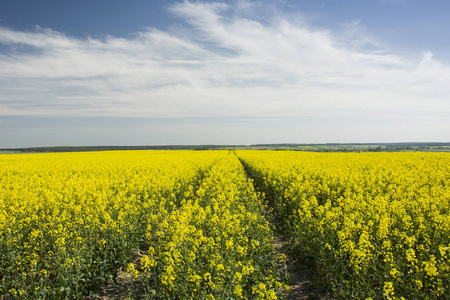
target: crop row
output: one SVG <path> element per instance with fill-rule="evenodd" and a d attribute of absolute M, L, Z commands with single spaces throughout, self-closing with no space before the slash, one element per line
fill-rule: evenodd
<path fill-rule="evenodd" d="M 149 287 L 154 295 L 163 296 L 169 299 L 181 299 L 187 296 L 196 299 L 277 299 L 283 288 L 284 273 L 278 273 L 277 266 L 279 260 L 275 255 L 272 242 L 273 234 L 262 213 L 264 206 L 252 186 L 247 181 L 243 167 L 234 155 L 229 155 L 215 163 L 207 173 L 196 190 L 185 194 L 187 201 L 183 200 L 179 208 L 159 222 L 154 222 L 155 226 L 148 229 L 147 236 L 150 244 L 157 246 L 149 248 L 149 254 L 142 257 L 141 268 L 144 274 L 135 271 L 135 277 Z"/>
<path fill-rule="evenodd" d="M 347 154 L 341 153 L 314 153 L 239 151 L 238 156 L 257 185 L 268 197 L 276 215 L 291 238 L 291 244 L 299 258 L 312 260 L 316 270 L 317 280 L 332 290 L 336 298 L 347 299 L 450 299 L 450 158 L 449 154 L 425 153 L 380 153 L 376 154 L 358 153 Z"/>
<path fill-rule="evenodd" d="M 95 296 L 101 287 L 117 283 L 121 273 L 127 274 L 144 292 L 136 296 L 152 299 L 215 299 L 235 298 L 274 299 L 281 294 L 283 278 L 276 268 L 278 260 L 273 252 L 272 233 L 262 214 L 263 204 L 246 178 L 242 166 L 236 158 L 225 151 L 195 152 L 176 151 L 121 151 L 89 153 L 10 155 L 0 157 L 0 296 L 6 299 L 82 299 L 88 295 Z"/>

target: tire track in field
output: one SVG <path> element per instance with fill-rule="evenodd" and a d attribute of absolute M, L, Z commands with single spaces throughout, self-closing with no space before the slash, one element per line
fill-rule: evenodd
<path fill-rule="evenodd" d="M 266 216 L 269 222 L 272 224 L 274 236 L 274 244 L 277 255 L 286 257 L 286 265 L 290 276 L 288 285 L 289 285 L 290 292 L 286 296 L 286 300 L 303 300 L 328 299 L 315 287 L 313 279 L 313 268 L 307 263 L 298 261 L 291 248 L 290 247 L 290 240 L 289 233 L 283 233 L 281 229 L 281 220 L 278 220 L 267 211 Z M 243 167 L 250 185 L 251 183 L 258 191 L 262 192 L 262 190 L 255 179 L 250 175 L 249 169 L 245 162 L 238 157 L 233 150 L 234 155 L 236 155 Z M 270 197 L 266 196 L 265 202 L 269 202 L 269 208 L 271 204 Z M 284 266 L 280 266 L 281 269 Z"/>

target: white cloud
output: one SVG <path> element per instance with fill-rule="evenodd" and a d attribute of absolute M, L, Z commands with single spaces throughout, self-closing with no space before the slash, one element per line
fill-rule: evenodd
<path fill-rule="evenodd" d="M 368 116 L 391 114 L 399 118 L 414 117 L 429 118 L 450 110 L 447 97 L 450 93 L 450 67 L 433 59 L 431 52 L 426 52 L 421 61 L 413 62 L 381 49 L 369 50 L 362 46 L 372 39 L 364 40 L 363 31 L 358 31 L 360 24 L 356 21 L 348 27 L 358 34 L 352 35 L 314 29 L 270 9 L 272 15 L 263 22 L 255 18 L 254 10 L 264 4 L 240 0 L 236 6 L 214 3 L 191 2 L 185 1 L 172 6 L 171 11 L 185 23 L 165 32 L 151 28 L 126 39 L 110 36 L 104 39 L 76 39 L 48 29 L 37 28 L 34 32 L 22 32 L 0 27 L 0 43 L 9 49 L 0 55 L 0 115 L 50 115 L 151 117 L 258 116 Z"/>

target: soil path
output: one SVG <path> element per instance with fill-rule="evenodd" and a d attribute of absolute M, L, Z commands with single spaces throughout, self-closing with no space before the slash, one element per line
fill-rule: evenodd
<path fill-rule="evenodd" d="M 286 258 L 287 270 L 290 275 L 289 285 L 290 293 L 286 297 L 287 300 L 306 300 L 327 299 L 314 285 L 312 280 L 313 278 L 313 269 L 306 264 L 297 261 L 295 257 L 289 249 L 289 238 L 284 236 L 280 233 L 278 224 L 281 223 L 274 219 L 273 216 L 266 214 L 267 218 L 272 225 L 274 233 L 274 244 L 277 256 L 284 255 Z M 247 179 L 258 191 L 258 186 L 255 185 L 253 180 L 244 167 Z"/>
<path fill-rule="evenodd" d="M 313 274 L 313 270 L 306 265 L 299 263 L 291 253 L 289 250 L 289 241 L 285 238 L 278 236 L 275 232 L 274 241 L 274 245 L 278 255 L 285 255 L 286 258 L 287 270 L 290 275 L 289 285 L 290 293 L 286 297 L 287 300 L 303 300 L 322 299 L 315 291 L 312 283 Z"/>

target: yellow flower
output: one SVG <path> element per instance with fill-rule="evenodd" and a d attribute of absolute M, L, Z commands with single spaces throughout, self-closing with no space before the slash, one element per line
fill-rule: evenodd
<path fill-rule="evenodd" d="M 422 282 L 419 280 L 415 280 L 415 282 L 417 289 L 421 289 L 423 286 Z"/>
<path fill-rule="evenodd" d="M 242 278 L 242 274 L 238 272 L 237 271 L 234 275 L 234 279 L 239 282 L 239 280 L 240 282 Z"/>
<path fill-rule="evenodd" d="M 237 296 L 235 297 L 242 298 L 242 293 L 243 289 L 241 285 L 236 285 L 234 289 L 234 290 L 233 294 Z"/>
<path fill-rule="evenodd" d="M 139 273 L 137 269 L 136 271 L 134 264 L 133 263 L 129 263 L 127 267 L 127 270 L 130 274 L 134 281 L 137 278 Z"/>
<path fill-rule="evenodd" d="M 399 273 L 401 273 L 395 268 L 394 268 L 390 270 L 391 277 L 392 275 L 395 279 L 397 277 L 395 276 Z"/>
<path fill-rule="evenodd" d="M 278 299 L 277 295 L 276 295 L 275 291 L 271 290 L 268 290 L 266 294 L 266 298 L 269 300 L 274 300 Z"/>
<path fill-rule="evenodd" d="M 393 283 L 391 282 L 384 282 L 383 291 L 384 291 L 383 295 L 387 297 L 393 296 L 394 294 L 394 290 Z"/>
<path fill-rule="evenodd" d="M 211 280 L 211 274 L 207 272 L 207 273 L 204 274 L 204 280 L 207 281 L 207 282 Z"/>
<path fill-rule="evenodd" d="M 221 271 L 224 270 L 224 266 L 222 264 L 218 264 L 216 267 L 217 271 Z"/>

